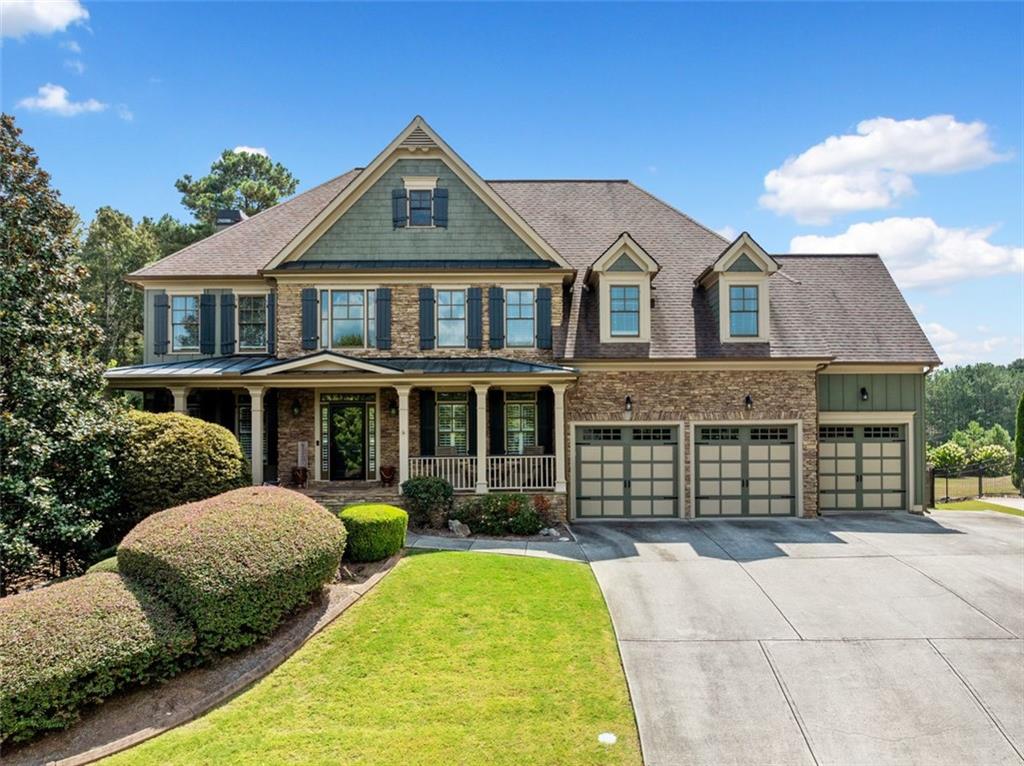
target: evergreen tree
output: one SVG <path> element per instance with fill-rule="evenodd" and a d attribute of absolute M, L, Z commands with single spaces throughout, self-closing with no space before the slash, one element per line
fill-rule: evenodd
<path fill-rule="evenodd" d="M 1012 474 L 1013 483 L 1018 489 L 1022 489 L 1022 484 L 1024 484 L 1024 394 L 1022 394 L 1018 403 L 1016 415 L 1015 447 L 1014 458 L 1014 464 Z"/>
<path fill-rule="evenodd" d="M 198 221 L 212 226 L 218 209 L 238 209 L 250 216 L 275 205 L 283 198 L 294 193 L 299 182 L 286 167 L 272 160 L 264 154 L 226 149 L 212 165 L 209 174 L 196 180 L 186 174 L 175 182 L 176 189 L 183 194 L 182 204 L 192 211 Z"/>

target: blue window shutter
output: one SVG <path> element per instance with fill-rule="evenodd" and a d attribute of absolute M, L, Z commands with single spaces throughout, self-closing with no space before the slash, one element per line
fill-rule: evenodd
<path fill-rule="evenodd" d="M 301 317 L 302 339 L 302 349 L 307 350 L 315 350 L 317 347 L 318 335 L 317 292 L 316 288 L 303 288 L 301 293 L 302 311 Z"/>
<path fill-rule="evenodd" d="M 276 293 L 272 291 L 267 296 L 267 353 L 273 355 L 276 353 Z"/>
<path fill-rule="evenodd" d="M 448 224 L 448 190 L 443 188 L 435 188 L 433 197 L 434 199 L 434 207 L 433 211 L 434 219 L 434 225 L 438 227 L 447 228 Z"/>
<path fill-rule="evenodd" d="M 236 300 L 233 292 L 230 292 L 221 294 L 221 355 L 232 355 L 235 351 L 235 324 Z"/>
<path fill-rule="evenodd" d="M 400 228 L 405 227 L 407 223 L 408 213 L 406 191 L 403 189 L 393 189 L 392 194 L 393 228 Z"/>
<path fill-rule="evenodd" d="M 153 323 L 154 353 L 158 355 L 163 355 L 167 353 L 169 344 L 168 331 L 168 325 L 169 321 L 168 316 L 168 298 L 165 292 L 161 291 L 154 295 L 154 300 Z"/>
<path fill-rule="evenodd" d="M 422 287 L 419 291 L 419 304 L 420 350 L 433 350 L 435 343 L 434 306 L 434 289 L 427 287 Z"/>
<path fill-rule="evenodd" d="M 504 392 L 500 389 L 493 388 L 488 390 L 487 397 L 487 408 L 489 423 L 489 455 L 505 455 L 504 430 L 505 426 L 504 417 Z"/>
<path fill-rule="evenodd" d="M 482 290 L 480 287 L 470 287 L 467 291 L 467 346 L 471 349 L 481 349 L 483 344 Z"/>
<path fill-rule="evenodd" d="M 430 389 L 420 389 L 420 452 L 422 456 L 433 456 L 435 452 L 435 392 Z"/>
<path fill-rule="evenodd" d="M 205 355 L 211 355 L 215 353 L 216 347 L 216 296 L 211 293 L 203 293 L 200 297 L 200 352 Z"/>
<path fill-rule="evenodd" d="M 389 350 L 391 346 L 391 288 L 377 288 L 376 293 L 376 348 L 383 350 Z"/>
<path fill-rule="evenodd" d="M 554 454 L 554 396 L 552 389 L 544 386 L 537 391 L 537 443 L 542 446 L 546 455 Z"/>
<path fill-rule="evenodd" d="M 536 300 L 537 318 L 536 329 L 537 337 L 536 341 L 538 349 L 552 349 L 552 292 L 550 288 L 540 286 L 536 293 Z"/>
<path fill-rule="evenodd" d="M 491 287 L 489 290 L 489 327 L 490 349 L 500 349 L 504 347 L 504 292 L 502 287 Z"/>

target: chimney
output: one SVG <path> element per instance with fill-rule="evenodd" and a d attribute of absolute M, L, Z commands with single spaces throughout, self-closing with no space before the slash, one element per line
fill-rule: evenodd
<path fill-rule="evenodd" d="M 222 209 L 217 211 L 215 219 L 215 231 L 220 231 L 241 221 L 248 217 L 241 210 L 227 209 Z"/>

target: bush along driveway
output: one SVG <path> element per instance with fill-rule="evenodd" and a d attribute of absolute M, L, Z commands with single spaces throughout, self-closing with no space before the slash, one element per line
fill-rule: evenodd
<path fill-rule="evenodd" d="M 580 564 L 523 557 L 432 552 L 411 554 L 369 594 L 277 670 L 231 702 L 201 718 L 108 760 L 112 764 L 199 764 L 327 763 L 393 764 L 483 763 L 494 764 L 640 764 L 638 737 L 612 629 L 600 591 L 589 568 Z M 601 744 L 600 734 L 615 734 L 616 744 Z"/>

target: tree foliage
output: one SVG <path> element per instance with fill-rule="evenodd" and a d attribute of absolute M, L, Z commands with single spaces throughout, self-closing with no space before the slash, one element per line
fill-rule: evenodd
<path fill-rule="evenodd" d="M 151 229 L 142 225 L 135 225 L 129 216 L 110 207 L 101 207 L 88 229 L 80 259 L 89 271 L 82 283 L 82 296 L 96 307 L 98 321 L 104 332 L 104 338 L 97 351 L 101 360 L 106 363 L 114 362 L 120 366 L 142 362 L 143 325 L 142 293 L 124 280 L 124 276 L 161 257 L 157 238 Z"/>
<path fill-rule="evenodd" d="M 183 194 L 182 204 L 193 212 L 197 220 L 209 225 L 213 224 L 217 211 L 221 209 L 240 209 L 247 215 L 252 215 L 275 205 L 283 198 L 294 193 L 298 185 L 298 181 L 287 168 L 264 155 L 245 151 L 237 152 L 226 149 L 212 165 L 209 174 L 197 179 L 187 174 L 175 182 L 176 189 Z"/>
<path fill-rule="evenodd" d="M 937 471 L 956 472 L 965 467 L 967 460 L 967 454 L 963 447 L 951 441 L 928 450 L 928 461 Z"/>
<path fill-rule="evenodd" d="M 182 223 L 169 214 L 164 214 L 159 219 L 143 218 L 138 225 L 139 229 L 148 232 L 155 238 L 159 252 L 159 257 L 162 258 L 194 243 L 213 233 L 213 226 L 201 222 L 191 223 Z"/>
<path fill-rule="evenodd" d="M 1014 463 L 1012 475 L 1014 485 L 1019 489 L 1021 488 L 1024 471 L 1024 392 L 1019 399 L 1016 414 L 1015 446 L 1014 453 Z"/>
<path fill-rule="evenodd" d="M 92 354 L 103 338 L 89 305 L 79 294 L 85 270 L 78 259 L 78 219 L 72 208 L 62 203 L 31 147 L 24 143 L 12 116 L 0 114 L 0 467 L 0 594 L 7 592 L 16 578 L 28 571 L 42 553 L 59 563 L 62 573 L 84 554 L 100 524 L 99 516 L 114 504 L 117 491 L 109 468 L 121 421 L 113 404 L 103 398 L 103 366 Z"/>
<path fill-rule="evenodd" d="M 1024 391 L 1024 358 L 1007 365 L 984 363 L 963 366 L 937 371 L 928 376 L 926 386 L 926 415 L 927 441 L 932 444 L 940 444 L 950 439 L 954 431 L 965 429 L 972 420 L 988 427 L 998 424 L 1011 433 L 1015 430 L 1014 413 L 1017 401 Z"/>

